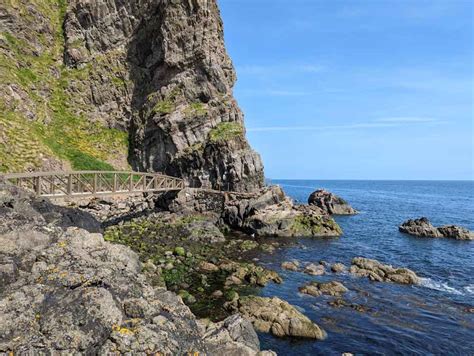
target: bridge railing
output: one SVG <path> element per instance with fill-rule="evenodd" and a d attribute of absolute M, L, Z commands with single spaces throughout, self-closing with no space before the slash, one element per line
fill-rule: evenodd
<path fill-rule="evenodd" d="M 185 187 L 184 180 L 175 177 L 154 173 L 119 171 L 74 171 L 72 172 L 44 172 L 22 173 L 4 174 L 3 178 L 10 183 L 17 186 L 34 192 L 37 196 L 52 197 L 77 197 L 140 193 L 147 192 L 180 190 Z"/>

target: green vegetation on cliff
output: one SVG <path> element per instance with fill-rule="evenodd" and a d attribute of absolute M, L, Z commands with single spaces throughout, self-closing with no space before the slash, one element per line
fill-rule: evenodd
<path fill-rule="evenodd" d="M 211 130 L 209 134 L 209 138 L 211 142 L 219 142 L 228 140 L 233 139 L 237 137 L 241 137 L 244 133 L 243 126 L 238 122 L 220 122 L 216 127 Z"/>
<path fill-rule="evenodd" d="M 80 170 L 95 169 L 113 169 L 112 164 L 119 156 L 126 157 L 128 145 L 127 133 L 116 129 L 111 129 L 98 122 L 94 122 L 84 114 L 88 108 L 82 107 L 74 97 L 82 93 L 72 93 L 70 84 L 88 78 L 91 74 L 91 65 L 79 69 L 66 67 L 62 62 L 64 47 L 64 41 L 62 28 L 67 4 L 66 0 L 47 1 L 41 0 L 7 0 L 7 8 L 13 16 L 20 16 L 25 29 L 16 33 L 4 31 L 0 33 L 0 107 L 0 171 L 17 171 L 37 169 L 43 166 L 45 161 L 64 162 L 72 168 Z M 48 32 L 40 33 L 34 30 L 37 16 L 46 19 L 50 27 Z"/>

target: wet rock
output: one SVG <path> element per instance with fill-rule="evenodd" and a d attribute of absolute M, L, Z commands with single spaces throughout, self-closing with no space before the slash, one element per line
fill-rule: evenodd
<path fill-rule="evenodd" d="M 341 273 L 346 271 L 347 269 L 345 265 L 341 263 L 336 263 L 331 266 L 331 271 L 335 273 Z"/>
<path fill-rule="evenodd" d="M 293 306 L 277 297 L 269 298 L 250 296 L 240 298 L 231 306 L 239 311 L 243 316 L 251 321 L 256 330 L 263 332 L 269 332 L 278 337 L 290 336 L 294 337 L 311 338 L 321 340 L 326 337 L 326 332 L 300 312 Z"/>
<path fill-rule="evenodd" d="M 304 273 L 315 276 L 324 275 L 325 273 L 325 269 L 324 265 L 316 265 L 311 263 L 304 267 Z"/>
<path fill-rule="evenodd" d="M 286 261 L 288 262 L 284 262 L 281 264 L 281 268 L 288 270 L 294 271 L 298 271 L 299 267 L 299 262 L 295 261 Z"/>
<path fill-rule="evenodd" d="M 310 195 L 308 199 L 308 204 L 317 206 L 329 214 L 334 215 L 352 215 L 357 214 L 357 211 L 350 206 L 346 201 L 332 193 L 322 189 L 317 190 Z"/>
<path fill-rule="evenodd" d="M 328 302 L 328 304 L 332 307 L 339 308 L 344 307 L 348 307 L 354 310 L 363 313 L 361 312 L 366 312 L 370 309 L 369 308 L 363 305 L 352 303 L 347 302 L 340 298 L 338 298 Z"/>
<path fill-rule="evenodd" d="M 232 284 L 239 284 L 245 281 L 250 284 L 262 286 L 265 286 L 268 282 L 272 281 L 276 283 L 281 283 L 282 280 L 278 273 L 274 271 L 266 269 L 263 267 L 255 265 L 251 263 L 241 263 L 230 261 L 225 261 L 218 265 L 220 269 L 229 273 L 228 281 L 230 281 L 229 285 Z"/>
<path fill-rule="evenodd" d="M 378 261 L 377 260 L 360 257 L 355 257 L 352 261 L 352 265 L 349 272 L 358 276 L 367 277 L 373 281 L 385 281 L 403 284 L 416 284 L 420 282 L 420 278 L 411 269 L 393 267 L 390 265 L 385 265 Z"/>
<path fill-rule="evenodd" d="M 462 227 L 457 226 L 453 225 L 449 225 L 438 227 L 433 226 L 430 222 L 425 216 L 421 218 L 412 220 L 411 219 L 404 222 L 399 228 L 400 232 L 409 234 L 414 236 L 423 237 L 427 237 L 438 238 L 442 237 L 455 239 L 460 240 L 474 240 L 474 233 Z"/>
<path fill-rule="evenodd" d="M 214 264 L 206 261 L 202 261 L 199 265 L 199 269 L 204 272 L 208 273 L 209 272 L 214 272 L 219 271 L 219 267 L 218 267 Z"/>
<path fill-rule="evenodd" d="M 308 294 L 314 296 L 326 295 L 335 296 L 340 296 L 349 290 L 341 283 L 336 281 L 324 282 L 319 282 L 313 281 L 308 284 L 299 288 L 300 293 Z"/>

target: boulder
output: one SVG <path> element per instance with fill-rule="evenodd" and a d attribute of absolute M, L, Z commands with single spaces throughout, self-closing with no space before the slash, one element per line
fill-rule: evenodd
<path fill-rule="evenodd" d="M 311 263 L 306 266 L 305 265 L 304 273 L 315 276 L 324 275 L 325 273 L 325 269 L 324 265 L 316 265 Z"/>
<path fill-rule="evenodd" d="M 295 261 L 286 261 L 281 264 L 281 268 L 284 269 L 294 271 L 298 271 L 299 267 L 299 262 Z"/>
<path fill-rule="evenodd" d="M 329 214 L 334 215 L 352 215 L 357 214 L 357 211 L 354 209 L 343 199 L 334 194 L 323 189 L 320 189 L 315 191 L 309 196 L 308 200 L 308 204 L 316 206 L 320 208 Z"/>
<path fill-rule="evenodd" d="M 321 282 L 313 281 L 308 284 L 299 288 L 300 293 L 308 294 L 314 296 L 326 295 L 335 296 L 340 296 L 349 290 L 341 283 L 336 281 L 325 282 Z"/>
<path fill-rule="evenodd" d="M 457 226 L 453 225 L 447 225 L 439 227 L 434 227 L 426 217 L 421 217 L 421 218 L 412 220 L 412 219 L 405 221 L 399 228 L 400 232 L 409 234 L 414 236 L 423 237 L 440 238 L 440 237 L 456 239 L 457 240 L 474 240 L 474 233 L 462 227 Z"/>
<path fill-rule="evenodd" d="M 345 265 L 341 263 L 336 263 L 331 266 L 331 271 L 335 273 L 341 273 L 346 271 L 347 269 Z"/>
<path fill-rule="evenodd" d="M 352 265 L 350 269 L 351 273 L 362 277 L 366 277 L 373 281 L 379 281 L 392 282 L 402 284 L 418 284 L 420 281 L 420 277 L 412 270 L 405 268 L 392 267 L 391 265 L 386 265 L 376 260 L 360 257 L 355 257 L 352 261 Z"/>
<path fill-rule="evenodd" d="M 293 337 L 310 338 L 320 340 L 326 338 L 326 332 L 290 304 L 276 297 L 271 298 L 252 296 L 247 296 L 237 300 L 231 307 L 239 311 L 246 318 L 250 320 L 257 331 L 264 332 L 269 332 L 278 337 L 292 336 Z"/>

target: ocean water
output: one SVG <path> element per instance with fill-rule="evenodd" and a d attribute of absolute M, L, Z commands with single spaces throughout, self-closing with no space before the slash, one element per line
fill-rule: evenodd
<path fill-rule="evenodd" d="M 346 199 L 360 214 L 353 216 L 334 217 L 344 230 L 344 235 L 336 239 L 300 238 L 295 246 L 283 248 L 262 258 L 263 264 L 278 271 L 284 279 L 284 283 L 280 285 L 271 284 L 261 290 L 261 296 L 279 296 L 297 307 L 327 331 L 329 337 L 323 341 L 279 339 L 267 334 L 259 334 L 262 348 L 275 350 L 282 355 L 338 355 L 342 353 L 392 355 L 399 354 L 422 355 L 432 354 L 455 355 L 474 355 L 474 241 L 461 241 L 412 237 L 398 232 L 398 226 L 407 219 L 427 216 L 434 225 L 455 224 L 474 230 L 474 182 L 422 181 L 334 181 L 272 180 L 271 184 L 279 184 L 289 196 L 300 202 L 305 202 L 310 193 L 317 188 L 325 188 Z M 300 272 L 285 271 L 280 268 L 281 262 L 294 259 L 304 262 L 317 262 L 323 260 L 330 263 L 341 262 L 348 266 L 352 258 L 358 256 L 373 258 L 392 265 L 410 268 L 423 278 L 422 285 L 410 286 L 372 282 L 365 278 L 354 277 L 349 274 L 334 274 L 330 272 L 320 277 L 310 276 Z M 350 303 L 363 306 L 367 311 L 362 312 L 349 307 L 335 308 L 327 304 L 333 297 L 314 297 L 298 293 L 298 287 L 312 280 L 328 281 L 339 280 L 350 290 L 343 298 Z"/>

